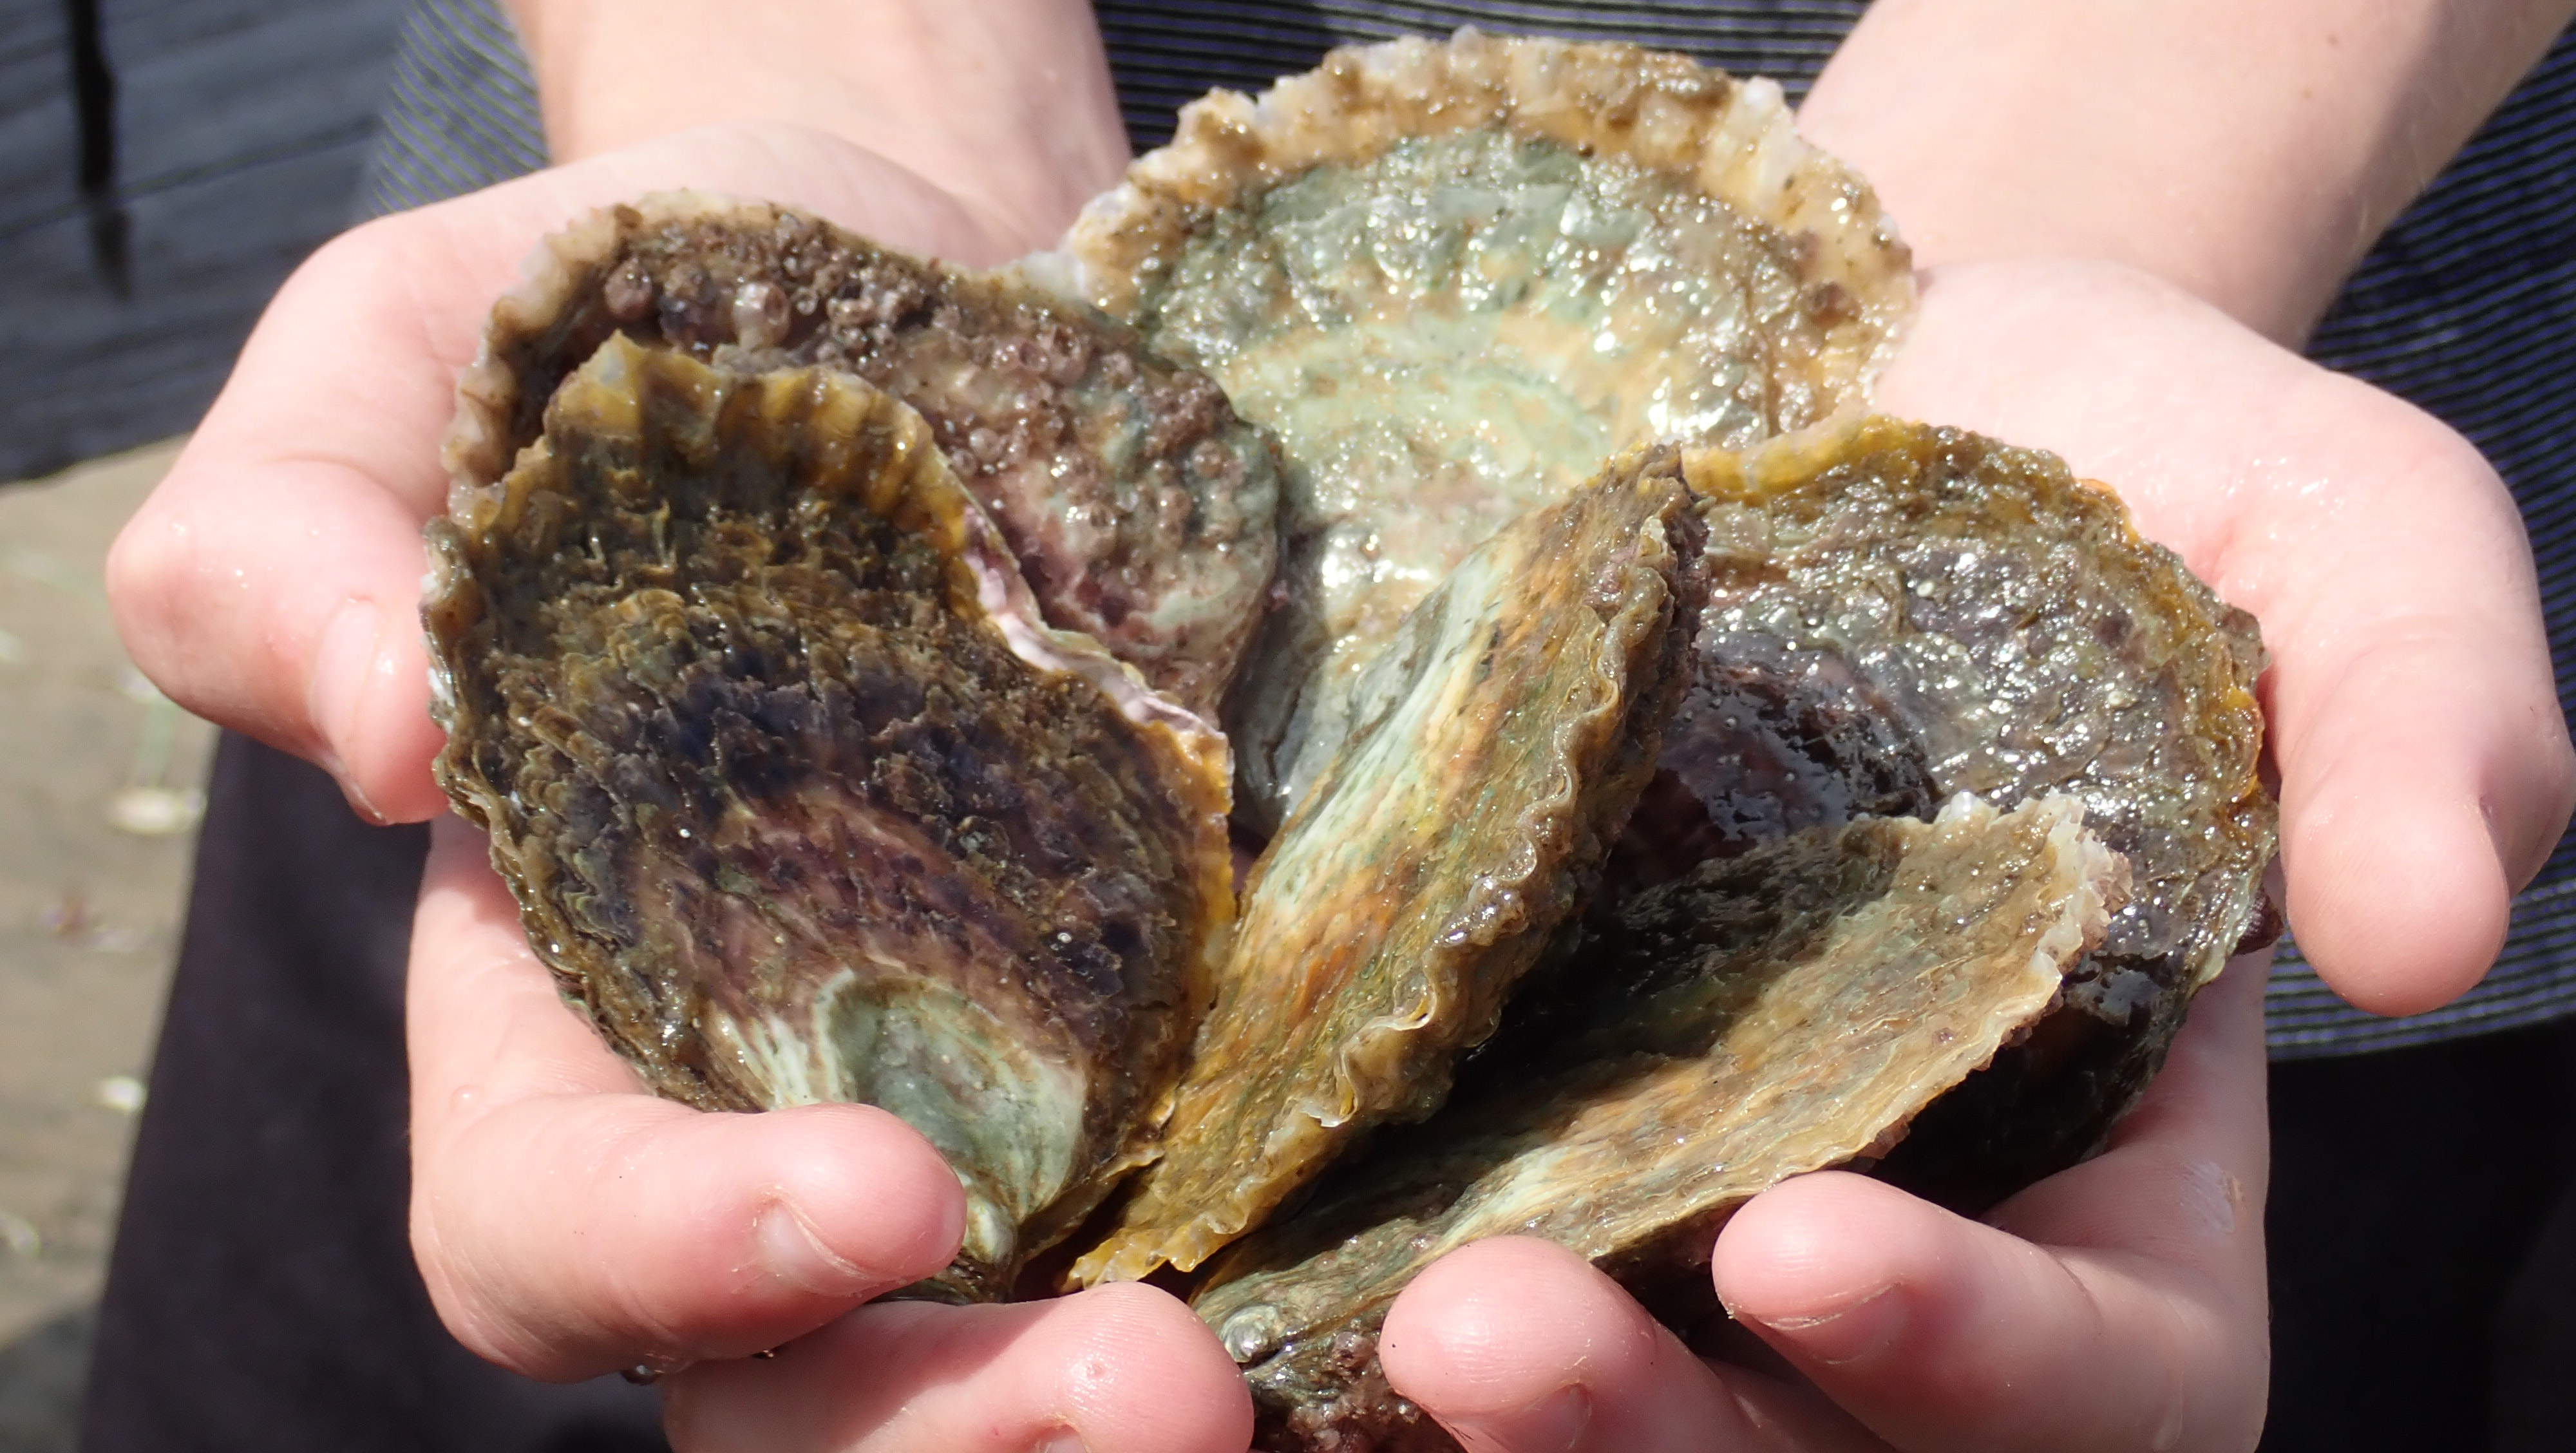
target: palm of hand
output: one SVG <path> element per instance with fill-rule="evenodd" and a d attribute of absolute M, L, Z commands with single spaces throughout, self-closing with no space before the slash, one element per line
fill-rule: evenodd
<path fill-rule="evenodd" d="M 1888 410 L 2053 450 L 2127 499 L 2143 533 L 2173 548 L 2226 598 L 2258 616 L 2271 660 L 2262 689 L 2283 811 L 2287 908 L 2303 948 L 2345 998 L 2381 1013 L 2417 1012 L 2454 998 L 2485 971 L 2502 939 L 2508 897 L 2536 872 L 2568 820 L 2576 772 L 2553 686 L 2532 564 L 2512 499 L 2473 448 L 2438 422 L 2384 393 L 2309 365 L 2176 290 L 2110 265 L 2008 261 L 1928 274 L 1920 324 L 1881 388 Z"/>
<path fill-rule="evenodd" d="M 696 186 L 770 198 L 847 219 L 912 250 L 987 264 L 1025 251 L 1025 240 L 912 173 L 821 133 L 786 127 L 719 127 L 686 133 L 363 226 L 325 246 L 288 281 L 248 342 L 225 391 L 162 486 L 122 534 L 110 562 L 110 588 L 120 630 L 138 666 L 194 711 L 329 767 L 360 812 L 382 821 L 418 821 L 445 808 L 424 767 L 440 742 L 427 716 L 427 662 L 416 619 L 424 521 L 446 504 L 439 446 L 454 410 L 455 375 L 474 357 L 491 302 L 518 281 L 541 238 L 584 212 L 660 188 Z"/>
<path fill-rule="evenodd" d="M 2123 493 L 2141 526 L 2262 623 L 2272 662 L 2262 687 L 2282 791 L 2288 908 L 2303 945 L 2338 989 L 2364 1006 L 2396 1013 L 2442 1003 L 2482 973 L 2503 933 L 2506 901 L 2557 841 L 2576 781 L 2542 636 L 2531 563 L 2510 498 L 2473 448 L 2436 422 L 2388 396 L 2310 366 L 2171 287 L 2110 266 L 2034 260 L 1955 268 L 1927 276 L 1921 319 L 1880 389 L 1886 410 L 2054 450 Z M 1697 1363 L 1602 1278 L 1549 1247 L 1489 1243 L 1421 1279 L 1389 1319 L 1385 1357 L 1397 1385 L 1487 1449 L 2250 1447 L 2261 1425 L 2265 1360 L 2259 1209 L 2264 1156 L 2259 972 L 2242 964 L 2203 998 L 2165 1073 L 2101 1158 L 2030 1188 L 1977 1227 L 1849 1175 L 1810 1176 L 1756 1200 L 1720 1236 L 1713 1270 L 1721 1297 L 1789 1365 L 1789 1379 Z"/>
<path fill-rule="evenodd" d="M 556 995 L 475 835 L 442 821 L 414 928 L 408 1028 L 414 1087 L 413 1242 L 441 1315 L 470 1348 L 544 1379 L 744 1356 L 834 1323 L 817 1356 L 782 1359 L 748 1406 L 721 1378 L 675 1378 L 674 1431 L 691 1448 L 804 1441 L 928 1448 L 1026 1448 L 1059 1434 L 1126 1449 L 1242 1447 L 1249 1416 L 1242 1384 L 1211 1336 L 1171 1297 L 1135 1286 L 1019 1308 L 852 1307 L 945 1265 L 962 1232 L 962 1193 L 938 1153 L 897 1119 L 866 1106 L 827 1106 L 754 1117 L 701 1115 L 652 1097 Z M 420 820 L 445 807 L 426 766 L 437 747 L 417 612 L 424 521 L 446 503 L 439 446 L 492 299 L 511 286 L 541 238 L 584 211 L 662 187 L 699 186 L 800 205 L 914 251 L 989 265 L 1040 242 L 881 158 L 814 131 L 726 127 L 683 134 L 362 227 L 323 250 L 281 291 L 189 450 L 119 543 L 110 576 L 121 628 L 139 664 L 192 709 L 329 766 L 359 809 L 384 820 Z"/>

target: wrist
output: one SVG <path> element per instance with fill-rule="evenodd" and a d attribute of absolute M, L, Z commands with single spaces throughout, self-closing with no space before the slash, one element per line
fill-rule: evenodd
<path fill-rule="evenodd" d="M 894 162 L 958 198 L 998 236 L 1025 248 L 1050 245 L 1084 200 L 1115 182 L 1129 156 L 1098 38 L 1085 0 L 771 0 L 752 6 L 713 0 L 507 0 L 536 78 L 550 149 L 557 161 L 577 160 L 692 127 L 728 123 L 783 123 L 828 133 Z"/>
<path fill-rule="evenodd" d="M 2370 244 L 2544 50 L 2573 7 L 2569 0 L 2278 0 L 2251 8 L 2231 0 L 2163 0 L 2121 5 L 2066 5 L 2057 0 L 1879 0 L 1819 80 L 1800 118 L 1803 131 L 1870 178 L 1924 265 L 2056 255 L 2118 262 L 2164 278 L 2284 342 L 2302 337 Z"/>

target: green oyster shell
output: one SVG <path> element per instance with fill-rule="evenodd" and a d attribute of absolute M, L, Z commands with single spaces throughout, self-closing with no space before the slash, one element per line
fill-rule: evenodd
<path fill-rule="evenodd" d="M 1278 461 L 1270 439 L 1238 418 L 1214 382 L 1144 350 L 1133 330 L 1009 271 L 979 274 L 913 258 L 806 215 L 761 203 L 674 192 L 596 214 L 548 241 L 531 282 L 496 307 L 481 360 L 468 372 L 450 466 L 472 483 L 490 483 L 535 436 L 554 389 L 612 334 L 678 351 L 732 373 L 816 365 L 859 376 L 918 410 L 959 476 L 997 524 L 1050 623 L 1092 635 L 1158 690 L 1211 717 L 1262 615 L 1277 556 Z"/>
<path fill-rule="evenodd" d="M 487 829 L 537 950 L 617 1050 L 662 1094 L 714 1111 L 858 1100 L 892 1109 L 941 1148 L 969 1192 L 965 1249 L 926 1292 L 980 1300 L 1005 1295 L 1026 1258 L 1066 1234 L 1152 1146 L 1153 1132 L 1228 941 L 1232 903 L 1223 740 L 1084 637 L 1045 628 L 996 530 L 947 466 L 917 413 L 854 378 L 819 370 L 733 375 L 615 336 L 549 399 L 542 435 L 494 488 L 463 491 L 429 533 L 436 567 L 426 608 L 448 741 L 436 768 L 462 814 Z"/>
<path fill-rule="evenodd" d="M 493 833 L 540 948 L 658 1089 L 709 1106 L 876 1097 L 926 1129 L 975 1192 L 977 1232 L 937 1291 L 993 1297 L 1137 1165 L 1157 1160 L 1079 1276 L 1208 1265 L 1198 1304 L 1254 1378 L 1268 1448 L 1449 1448 L 1376 1374 L 1374 1319 L 1427 1257 L 1481 1233 L 1538 1228 L 1654 1294 L 1699 1260 L 1728 1209 L 1787 1173 L 1849 1163 L 1971 1209 L 2079 1158 L 2146 1085 L 2195 992 L 2254 930 L 2275 824 L 2260 783 L 2255 630 L 2049 456 L 1890 420 L 1817 424 L 1859 402 L 1912 300 L 1906 255 L 1862 182 L 1796 141 L 1776 91 L 1632 48 L 1462 35 L 1345 52 L 1255 100 L 1219 92 L 1085 217 L 1063 255 L 984 277 L 917 262 L 793 213 L 693 196 L 651 198 L 580 227 L 497 318 L 451 453 L 461 480 L 435 600 L 452 791 Z M 685 493 L 880 453 L 877 530 L 901 537 L 903 625 L 763 576 L 744 540 L 801 541 L 822 515 L 700 522 L 715 551 L 668 552 L 634 480 L 682 479 Z M 885 696 L 978 750 L 861 759 L 843 713 L 789 709 L 865 676 Z M 1112 666 L 1102 647 L 1234 732 L 1239 824 L 1271 837 L 1226 948 L 1224 742 Z M 666 605 L 602 607 L 599 540 L 690 570 L 719 630 Z M 818 863 L 855 821 L 876 837 L 933 844 L 924 871 Z M 761 699 L 747 736 L 655 726 L 715 700 L 681 678 Z M 733 440 L 662 476 L 620 463 L 647 438 Z M 830 991 L 852 955 L 906 972 Z M 926 424 L 853 381 L 797 366 L 854 372 L 918 405 Z M 631 383 L 573 372 L 604 341 Z M 1977 929 L 1943 958 L 1936 905 Z M 1897 1033 L 1920 1010 L 1948 1034 Z"/>
<path fill-rule="evenodd" d="M 1082 1279 L 1134 1278 L 1165 1262 L 1187 1270 L 1267 1214 L 1362 1130 L 1383 1120 L 1421 1117 L 1440 1103 L 1455 1053 L 1490 1032 L 1507 994 L 1583 896 L 1655 758 L 1658 729 L 1672 706 L 1696 592 L 1697 541 L 1672 450 L 1617 469 L 1604 483 L 1521 519 L 1476 551 L 1403 622 L 1357 686 L 1355 728 L 1312 792 L 1261 856 L 1245 889 L 1241 931 L 1191 1055 L 1163 1152 L 1107 1239 L 1076 1267 Z"/>
<path fill-rule="evenodd" d="M 1490 37 L 1467 30 L 1445 44 L 1413 40 L 1333 53 L 1316 72 L 1284 80 L 1257 100 L 1220 91 L 1184 110 L 1178 133 L 1079 221 L 1067 246 L 1077 287 L 1138 327 L 1151 347 L 1213 375 L 1244 415 L 1276 431 L 1286 455 L 1281 603 L 1225 716 L 1242 776 L 1237 813 L 1261 831 L 1275 826 L 1315 780 L 1349 726 L 1350 689 L 1400 619 L 1476 545 L 1531 508 L 1565 496 L 1622 449 L 1659 439 L 1742 447 L 1854 403 L 1913 301 L 1908 258 L 1864 184 L 1796 138 L 1777 90 L 1629 46 Z"/>

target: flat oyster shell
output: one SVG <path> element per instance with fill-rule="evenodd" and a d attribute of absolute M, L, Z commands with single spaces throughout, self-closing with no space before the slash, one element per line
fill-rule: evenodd
<path fill-rule="evenodd" d="M 1146 352 L 1131 329 L 1009 272 L 980 275 L 913 258 L 811 217 L 760 203 L 673 192 L 597 213 L 549 241 L 528 284 L 496 306 L 482 356 L 466 375 L 450 466 L 469 484 L 490 484 L 536 436 L 553 390 L 611 334 L 674 348 L 733 372 L 820 364 L 858 375 L 922 412 L 939 447 L 1000 527 L 1051 624 L 1093 635 L 1158 689 L 1211 716 L 1261 615 L 1277 557 L 1278 464 L 1273 444 L 1239 419 L 1211 380 Z"/>
<path fill-rule="evenodd" d="M 1705 505 L 1710 592 L 1693 652 L 1694 683 L 1667 734 L 1665 758 L 1622 861 L 1672 856 L 1677 822 L 1722 849 L 1869 811 L 1917 811 L 1960 791 L 2009 806 L 2054 792 L 2082 801 L 2088 826 L 2132 863 L 2136 890 L 2070 980 L 2064 1011 L 1922 1120 L 1885 1169 L 1892 1179 L 1954 1205 L 1975 1209 L 2081 1158 L 2145 1088 L 2197 989 L 2216 975 L 2261 914 L 2261 876 L 2274 855 L 2277 811 L 2258 778 L 2263 718 L 2252 690 L 2264 660 L 2252 617 L 2225 605 L 2166 549 L 2140 539 L 2113 493 L 2076 480 L 2056 457 L 1951 430 L 1876 418 L 1780 441 L 1746 457 L 1694 451 L 1685 466 Z M 1657 834 L 1658 851 L 1633 852 L 1635 837 Z"/>
<path fill-rule="evenodd" d="M 1478 543 L 1531 508 L 1566 495 L 1621 449 L 1656 439 L 1743 447 L 1856 402 L 1913 301 L 1909 256 L 1861 180 L 1797 139 L 1778 89 L 1633 46 L 1492 37 L 1468 30 L 1444 44 L 1412 39 L 1332 53 L 1318 70 L 1282 81 L 1257 100 L 1222 90 L 1184 109 L 1177 134 L 1080 219 L 1067 244 L 1075 285 L 1111 312 L 1135 320 L 1151 347 L 1214 375 L 1244 415 L 1277 431 L 1287 456 L 1283 598 L 1226 717 L 1242 775 L 1237 812 L 1262 829 L 1277 824 L 1330 758 L 1346 725 L 1349 687 L 1398 621 Z"/>
<path fill-rule="evenodd" d="M 1576 988 L 1532 1053 L 1424 1125 L 1386 1133 L 1363 1161 L 1337 1172 L 1307 1212 L 1237 1244 L 1195 1303 L 1251 1379 L 1268 1449 L 1451 1450 L 1457 1445 L 1388 1387 L 1374 1357 L 1376 1332 L 1396 1294 L 1435 1258 L 1486 1235 L 1531 1234 L 1561 1243 L 1616 1273 L 1704 1260 L 1718 1224 L 1741 1203 L 1785 1177 L 1848 1162 L 1897 1136 L 1926 1103 L 1978 1067 L 2055 1000 L 2062 971 L 2100 936 L 2126 876 L 2119 858 L 2082 827 L 2084 808 L 2070 797 L 2041 797 L 2008 814 L 1963 795 L 1931 822 L 1879 818 L 1772 839 L 1635 898 L 1576 954 Z"/>
<path fill-rule="evenodd" d="M 1246 887 L 1241 932 L 1195 1046 L 1162 1154 L 1109 1237 L 1076 1266 L 1082 1280 L 1137 1278 L 1165 1261 L 1186 1271 L 1271 1211 L 1368 1125 L 1429 1114 L 1446 1092 L 1451 1059 L 1492 1030 L 1506 994 L 1582 898 L 1653 764 L 1662 719 L 1671 710 L 1696 595 L 1697 534 L 1671 449 L 1615 467 L 1600 485 L 1526 517 L 1480 547 L 1407 618 L 1359 684 L 1355 728 L 1310 795 L 1262 855 Z"/>
<path fill-rule="evenodd" d="M 902 1116 L 944 1151 L 970 1193 L 966 1248 L 930 1292 L 979 1299 L 1004 1295 L 1023 1258 L 1065 1234 L 1145 1154 L 1227 941 L 1232 903 L 1223 740 L 1082 636 L 1046 630 L 996 531 L 948 468 L 917 413 L 855 379 L 818 369 L 734 376 L 614 336 L 549 401 L 543 435 L 493 489 L 463 492 L 430 530 L 435 570 L 426 608 L 447 741 L 437 770 L 462 814 L 486 828 L 536 948 L 613 1044 L 661 1093 L 708 1109 L 745 1110 L 830 1100 L 874 1102 Z"/>

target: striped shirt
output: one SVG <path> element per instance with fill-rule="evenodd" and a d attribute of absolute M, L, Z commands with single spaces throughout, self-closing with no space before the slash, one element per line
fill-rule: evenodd
<path fill-rule="evenodd" d="M 2560 40 L 2439 180 L 2387 233 L 2353 278 L 2309 345 L 2310 357 L 2409 399 L 2471 438 L 2515 491 L 2537 555 L 2557 680 L 2576 684 L 2576 453 L 2562 442 L 2576 431 L 2576 31 Z M 1095 6 L 1129 133 L 1140 148 L 1166 140 L 1178 105 L 1215 86 L 1257 91 L 1278 75 L 1309 68 L 1332 46 L 1477 25 L 1492 30 L 1625 40 L 1686 53 L 1729 72 L 1772 76 L 1801 98 L 1867 0 L 1646 0 L 1596 5 L 1507 0 L 1370 3 L 1348 0 L 1229 0 L 1216 27 L 1209 7 L 1175 0 L 1099 0 Z M 489 0 L 413 0 L 366 183 L 366 210 L 379 214 L 455 195 L 544 165 L 534 90 L 514 37 Z M 2269 990 L 2269 1042 L 2274 1059 L 2359 1052 L 2524 1025 L 2576 1013 L 2576 837 L 2567 839 L 2515 906 L 2514 927 L 2500 960 L 2480 986 L 2443 1010 L 2404 1020 L 2379 1019 L 2344 1006 L 2284 941 Z"/>

